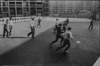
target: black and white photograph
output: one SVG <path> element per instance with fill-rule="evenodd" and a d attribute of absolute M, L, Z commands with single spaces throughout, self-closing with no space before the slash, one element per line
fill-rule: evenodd
<path fill-rule="evenodd" d="M 100 0 L 0 0 L 0 66 L 100 66 L 100 19 Z"/>

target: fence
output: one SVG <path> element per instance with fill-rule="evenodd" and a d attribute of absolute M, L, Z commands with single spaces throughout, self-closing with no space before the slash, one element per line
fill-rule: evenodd
<path fill-rule="evenodd" d="M 29 16 L 27 17 L 14 17 L 12 18 L 12 22 L 16 23 L 21 22 L 26 22 L 32 20 L 29 18 L 34 18 L 36 16 L 30 16 L 32 17 Z M 7 19 L 10 19 L 8 18 L 0 18 L 0 24 L 1 24 L 5 23 Z"/>

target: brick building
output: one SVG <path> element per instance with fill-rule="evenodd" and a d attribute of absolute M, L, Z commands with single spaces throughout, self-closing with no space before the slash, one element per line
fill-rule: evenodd
<path fill-rule="evenodd" d="M 46 16 L 48 16 L 49 12 L 49 1 L 47 0 L 0 0 L 0 17 L 6 17 L 13 16 L 11 17 L 22 16 L 27 16 L 34 15 L 38 15 L 38 13 L 41 13 L 41 15 Z"/>

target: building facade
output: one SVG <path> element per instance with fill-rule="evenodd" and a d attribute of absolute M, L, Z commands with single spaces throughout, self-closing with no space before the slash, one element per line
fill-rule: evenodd
<path fill-rule="evenodd" d="M 41 14 L 43 16 L 48 16 L 49 12 L 49 1 L 47 0 L 0 0 L 0 17 L 10 17 L 23 16 L 28 16 Z"/>
<path fill-rule="evenodd" d="M 52 16 L 56 16 L 54 15 L 58 14 L 58 16 L 63 16 L 61 17 L 66 16 L 73 17 L 78 16 L 79 13 L 85 11 L 91 11 L 89 12 L 97 11 L 100 3 L 99 2 L 98 0 L 94 0 L 90 1 L 91 0 L 86 1 L 88 0 L 82 0 L 84 1 L 80 0 L 76 0 L 78 1 L 74 0 L 73 1 L 67 0 L 61 0 L 63 1 L 59 0 L 52 0 L 52 2 L 51 0 L 49 4 L 50 8 L 50 15 Z"/>
<path fill-rule="evenodd" d="M 66 0 L 0 0 L 0 17 L 6 17 L 13 16 L 11 17 L 22 16 L 28 16 L 41 14 L 43 16 L 55 16 L 57 14 L 60 16 L 71 16 L 75 17 L 79 12 L 82 12 L 82 10 L 85 11 L 83 10 L 87 11 L 85 10 L 90 11 L 96 11 L 98 7 L 99 4 L 100 6 L 100 1 L 98 0 L 89 1 L 91 0 L 88 1 L 84 0 L 83 1 L 77 0 L 79 1 L 72 0 L 74 1 Z"/>

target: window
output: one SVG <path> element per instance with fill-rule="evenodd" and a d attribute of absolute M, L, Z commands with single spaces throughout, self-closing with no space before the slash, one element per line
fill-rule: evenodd
<path fill-rule="evenodd" d="M 17 14 L 22 14 L 22 8 L 17 8 Z"/>
<path fill-rule="evenodd" d="M 17 7 L 18 6 L 22 6 L 22 2 L 16 2 Z"/>
<path fill-rule="evenodd" d="M 24 13 L 24 16 L 28 16 L 30 14 L 28 13 Z M 24 17 L 24 19 L 25 19 L 25 18 Z"/>
<path fill-rule="evenodd" d="M 25 7 L 29 6 L 29 2 L 23 2 L 23 7 Z"/>
<path fill-rule="evenodd" d="M 42 0 L 36 0 L 39 2 L 44 1 Z"/>
<path fill-rule="evenodd" d="M 9 1 L 7 0 L 2 0 L 4 1 Z M 0 1 L 1 1 L 1 0 L 0 0 Z"/>
<path fill-rule="evenodd" d="M 37 10 L 42 10 L 42 8 L 37 8 Z"/>
<path fill-rule="evenodd" d="M 22 2 L 16 2 L 17 5 L 22 5 Z"/>
<path fill-rule="evenodd" d="M 32 1 L 37 1 L 35 0 L 29 0 Z"/>
<path fill-rule="evenodd" d="M 42 4 L 42 2 L 37 2 L 37 4 Z"/>
<path fill-rule="evenodd" d="M 10 15 L 12 16 L 16 16 L 16 12 L 14 7 L 10 7 Z"/>
<path fill-rule="evenodd" d="M 29 1 L 27 0 L 22 0 L 25 1 Z"/>
<path fill-rule="evenodd" d="M 35 4 L 37 2 L 30 2 L 30 4 Z"/>
<path fill-rule="evenodd" d="M 3 17 L 8 17 L 8 13 L 3 13 Z"/>
<path fill-rule="evenodd" d="M 41 4 L 37 4 L 37 8 L 43 8 L 43 5 Z"/>
<path fill-rule="evenodd" d="M 3 7 L 3 12 L 8 12 L 8 8 L 7 7 Z"/>
<path fill-rule="evenodd" d="M 8 2 L 2 2 L 3 6 L 8 6 Z"/>
<path fill-rule="evenodd" d="M 29 8 L 24 8 L 24 12 L 29 12 Z"/>
<path fill-rule="evenodd" d="M 9 2 L 10 5 L 15 4 L 15 2 Z"/>
<path fill-rule="evenodd" d="M 30 2 L 30 7 L 36 7 L 36 2 Z"/>
<path fill-rule="evenodd" d="M 45 0 L 45 2 L 49 2 L 49 0 Z"/>
<path fill-rule="evenodd" d="M 31 15 L 36 15 L 36 9 L 35 8 L 31 8 L 30 11 L 31 11 Z"/>
<path fill-rule="evenodd" d="M 49 3 L 45 3 L 45 6 L 48 7 L 49 7 Z"/>
<path fill-rule="evenodd" d="M 45 8 L 45 12 L 49 12 L 49 9 L 47 8 Z"/>

